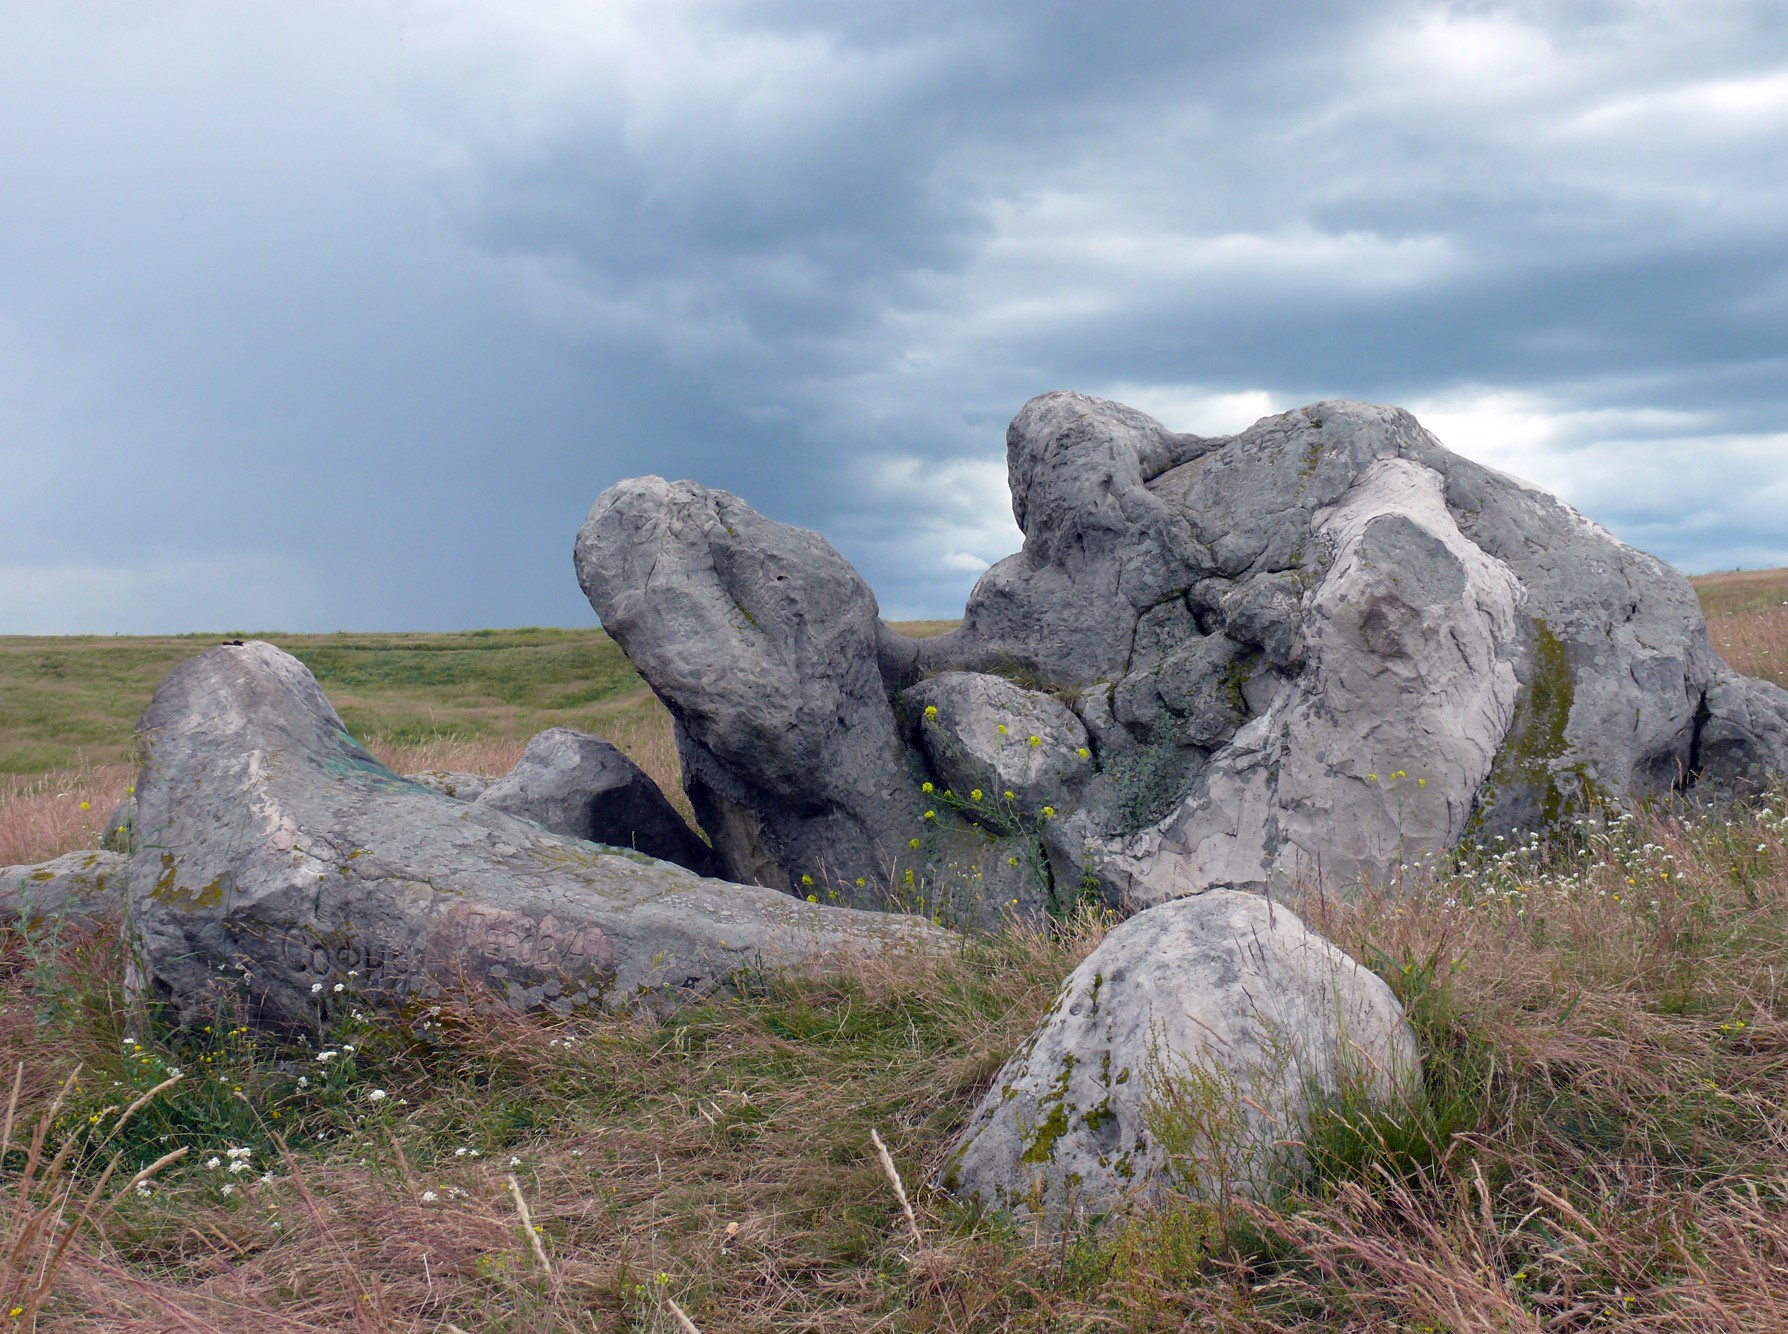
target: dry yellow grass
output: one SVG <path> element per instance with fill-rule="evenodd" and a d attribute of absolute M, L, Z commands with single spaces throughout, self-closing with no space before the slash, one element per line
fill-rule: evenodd
<path fill-rule="evenodd" d="M 104 821 L 135 779 L 132 767 L 122 762 L 69 769 L 59 769 L 31 776 L 0 775 L 0 867 L 36 863 L 77 848 L 96 846 L 102 834 Z"/>
<path fill-rule="evenodd" d="M 1701 577 L 1693 580 L 1707 616 L 1710 635 L 1715 648 L 1734 670 L 1788 687 L 1788 570 L 1742 572 Z"/>
<path fill-rule="evenodd" d="M 339 1096 L 293 1088 L 291 1069 L 323 1070 L 304 1050 L 246 1056 L 174 1034 L 146 1039 L 193 1073 L 171 1131 L 194 1149 L 162 1187 L 75 1242 L 40 1329 L 263 1330 L 670 1331 L 672 1298 L 703 1332 L 1144 1331 L 1766 1331 L 1788 1328 L 1788 1124 L 1780 1094 L 1788 1063 L 1788 817 L 1779 798 L 1747 807 L 1663 812 L 1582 830 L 1575 842 L 1507 849 L 1311 911 L 1316 925 L 1386 977 L 1408 1007 L 1426 1057 L 1424 1097 L 1391 1114 L 1332 1107 L 1307 1136 L 1312 1166 L 1279 1197 L 1223 1210 L 1175 1196 L 1102 1227 L 1050 1229 L 973 1215 L 925 1186 L 986 1081 L 1048 1005 L 1057 981 L 1097 938 L 1097 929 L 1010 939 L 919 967 L 882 967 L 700 1003 L 671 1016 L 587 1015 L 562 1022 L 447 1007 L 426 1042 L 401 1027 L 328 1035 L 360 1047 Z M 116 939 L 32 962 L 17 940 L 0 955 L 0 1054 L 29 1064 L 26 1113 L 43 1108 L 71 1063 L 86 1060 L 102 1100 L 119 1071 Z M 240 1087 L 261 1122 L 225 1132 L 206 1130 L 227 1086 Z M 250 1140 L 267 1179 L 205 1168 L 205 1155 Z M 878 1131 L 913 1198 L 908 1222 L 870 1133 Z M 508 1178 L 523 1192 L 547 1266 L 522 1232 Z"/>

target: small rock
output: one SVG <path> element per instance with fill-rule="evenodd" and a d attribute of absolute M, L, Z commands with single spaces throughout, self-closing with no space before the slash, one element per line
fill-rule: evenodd
<path fill-rule="evenodd" d="M 1002 831 L 1039 820 L 1045 807 L 1061 811 L 1074 804 L 1092 769 L 1086 729 L 1072 711 L 1052 697 L 989 674 L 948 671 L 920 683 L 905 694 L 905 705 L 916 740 L 941 783 L 962 803 L 977 789 L 983 795 L 972 804 L 987 813 L 979 821 Z M 977 819 L 975 808 L 965 813 Z"/>
<path fill-rule="evenodd" d="M 133 791 L 118 802 L 108 816 L 101 837 L 101 848 L 129 856 L 134 850 L 134 825 L 136 806 L 135 796 Z"/>
<path fill-rule="evenodd" d="M 1413 1090 L 1419 1078 L 1418 1046 L 1386 983 L 1308 929 L 1295 914 L 1259 895 L 1215 890 L 1148 910 L 1119 925 L 1068 978 L 1047 1017 L 995 1079 L 938 1177 L 941 1187 L 983 1206 L 1059 1219 L 1070 1208 L 1099 1216 L 1177 1188 L 1209 1199 L 1221 1193 L 1258 1194 L 1298 1164 L 1295 1143 L 1308 1125 L 1313 1097 L 1385 1104 Z"/>
<path fill-rule="evenodd" d="M 696 838 L 650 777 L 610 742 L 569 728 L 552 728 L 533 737 L 511 774 L 492 783 L 477 799 L 477 804 L 535 821 L 553 833 L 634 851 L 688 868 L 699 875 L 714 876 L 719 871 L 709 847 Z"/>

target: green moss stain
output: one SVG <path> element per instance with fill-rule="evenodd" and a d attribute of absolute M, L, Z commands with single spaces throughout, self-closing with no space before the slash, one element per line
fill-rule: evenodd
<path fill-rule="evenodd" d="M 1510 729 L 1505 737 L 1466 832 L 1467 839 L 1478 835 L 1502 794 L 1531 791 L 1545 825 L 1553 825 L 1570 812 L 1596 800 L 1594 784 L 1583 762 L 1571 762 L 1574 749 L 1567 736 L 1575 693 L 1575 676 L 1568 645 L 1540 618 L 1535 618 L 1531 677 L 1521 688 Z"/>
<path fill-rule="evenodd" d="M 1051 1159 L 1055 1143 L 1069 1127 L 1071 1109 L 1068 1103 L 1068 1094 L 1075 1058 L 1070 1054 L 1064 1055 L 1060 1072 L 1040 1101 L 1040 1108 L 1048 1109 L 1021 1156 L 1021 1162 L 1028 1164 L 1045 1164 Z"/>
<path fill-rule="evenodd" d="M 1322 460 L 1323 454 L 1323 446 L 1320 440 L 1312 440 L 1305 446 L 1298 472 L 1297 496 L 1302 497 L 1313 480 Z M 1320 430 L 1321 421 L 1314 421 L 1313 425 Z"/>
<path fill-rule="evenodd" d="M 1145 745 L 1113 762 L 1108 771 L 1116 793 L 1120 829 L 1130 832 L 1153 824 L 1172 810 L 1181 797 L 1185 763 L 1181 748 L 1182 721 L 1164 709 L 1151 725 L 1149 740 Z"/>
<path fill-rule="evenodd" d="M 162 857 L 162 870 L 149 896 L 153 901 L 171 906 L 208 909 L 219 907 L 223 903 L 225 895 L 221 876 L 217 877 L 196 892 L 179 886 L 176 879 L 176 865 L 171 853 L 163 852 Z"/>

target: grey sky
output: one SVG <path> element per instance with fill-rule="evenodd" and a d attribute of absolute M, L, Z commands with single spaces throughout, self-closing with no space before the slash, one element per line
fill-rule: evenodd
<path fill-rule="evenodd" d="M 1179 428 L 1214 433 L 1323 396 L 1401 402 L 1459 451 L 1554 488 L 1616 533 L 1691 570 L 1788 564 L 1788 11 L 1778 2 L 1485 4 L 807 2 L 50 4 L 0 6 L 0 478 L 0 632 L 471 627 L 592 620 L 571 573 L 570 544 L 594 496 L 618 478 L 652 471 L 733 489 L 771 517 L 819 530 L 860 567 L 891 616 L 955 614 L 980 568 L 1017 546 L 1004 486 L 1003 426 L 1031 394 L 1066 387 L 1125 399 Z"/>

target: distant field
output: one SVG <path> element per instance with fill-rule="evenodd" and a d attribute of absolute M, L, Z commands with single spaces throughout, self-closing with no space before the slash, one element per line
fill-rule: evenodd
<path fill-rule="evenodd" d="M 488 630 L 448 634 L 264 635 L 306 662 L 354 735 L 399 772 L 438 767 L 499 774 L 511 767 L 532 735 L 550 726 L 568 726 L 606 737 L 642 766 L 687 815 L 668 715 L 606 633 L 593 628 Z M 176 663 L 219 641 L 212 634 L 169 637 L 0 637 L 0 866 L 30 861 L 93 842 L 102 820 L 130 783 L 133 726 L 159 682 Z M 1714 646 L 1738 670 L 1788 686 L 1788 570 L 1706 575 L 1692 580 L 1706 610 Z M 891 623 L 913 638 L 938 635 L 960 623 L 949 619 Z"/>
<path fill-rule="evenodd" d="M 1788 570 L 1733 572 L 1700 576 L 1692 579 L 1707 618 L 1713 646 L 1735 670 L 1788 687 Z"/>
<path fill-rule="evenodd" d="M 607 634 L 591 629 L 527 629 L 437 634 L 263 635 L 309 666 L 352 733 L 399 772 L 438 767 L 499 774 L 511 767 L 532 735 L 551 726 L 567 726 L 605 737 L 638 762 L 685 812 L 669 716 Z M 93 840 L 103 819 L 130 782 L 134 725 L 159 683 L 176 663 L 220 641 L 218 635 L 163 637 L 0 637 L 0 866 L 32 861 Z M 920 636 L 942 632 L 955 622 L 898 623 L 896 628 Z"/>

